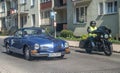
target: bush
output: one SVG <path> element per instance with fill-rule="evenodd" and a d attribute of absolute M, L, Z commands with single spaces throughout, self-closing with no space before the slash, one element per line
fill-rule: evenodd
<path fill-rule="evenodd" d="M 86 40 L 88 38 L 88 34 L 85 34 L 81 36 L 81 40 Z"/>
<path fill-rule="evenodd" d="M 73 37 L 73 32 L 69 30 L 62 30 L 60 33 L 60 37 L 69 38 Z"/>

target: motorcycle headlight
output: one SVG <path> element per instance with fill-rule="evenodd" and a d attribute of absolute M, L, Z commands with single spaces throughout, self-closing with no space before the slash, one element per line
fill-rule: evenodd
<path fill-rule="evenodd" d="M 101 39 L 102 38 L 105 36 L 101 35 Z"/>
<path fill-rule="evenodd" d="M 69 45 L 66 41 L 65 46 L 65 47 L 69 47 Z"/>
<path fill-rule="evenodd" d="M 109 36 L 110 35 L 106 34 L 105 33 L 104 38 L 109 38 Z"/>
<path fill-rule="evenodd" d="M 40 47 L 40 45 L 36 43 L 34 46 L 35 49 L 39 49 Z"/>

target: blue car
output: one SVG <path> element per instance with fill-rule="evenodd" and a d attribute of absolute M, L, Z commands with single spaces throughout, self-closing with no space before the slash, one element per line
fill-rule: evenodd
<path fill-rule="evenodd" d="M 16 32 L 15 33 L 13 36 L 5 38 L 4 40 L 4 44 L 6 48 L 6 52 L 10 54 L 12 53 L 16 53 L 24 55 L 24 57 L 26 60 L 30 60 L 34 57 L 42 57 L 40 56 L 53 57 L 64 58 L 65 53 L 66 54 L 69 54 L 70 52 L 69 48 L 69 44 L 65 41 L 60 39 L 57 39 L 53 37 L 48 33 L 44 30 L 38 27 L 30 27 L 26 28 L 22 28 L 20 29 Z"/>

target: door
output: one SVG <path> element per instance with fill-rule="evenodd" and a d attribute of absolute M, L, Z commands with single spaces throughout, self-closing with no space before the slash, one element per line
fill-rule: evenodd
<path fill-rule="evenodd" d="M 23 39 L 22 34 L 22 30 L 20 30 L 16 32 L 14 36 L 11 40 L 11 46 L 13 47 L 12 51 L 17 53 L 21 53 L 22 51 L 22 37 Z"/>

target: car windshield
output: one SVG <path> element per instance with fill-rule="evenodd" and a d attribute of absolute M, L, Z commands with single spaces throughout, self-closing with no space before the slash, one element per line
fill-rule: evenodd
<path fill-rule="evenodd" d="M 24 29 L 23 34 L 26 35 L 42 35 L 42 34 L 50 36 L 50 34 L 44 30 L 42 29 Z"/>

